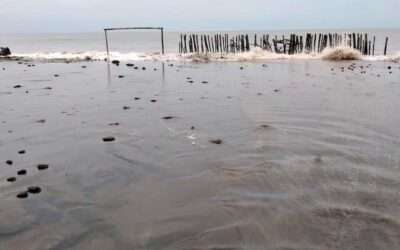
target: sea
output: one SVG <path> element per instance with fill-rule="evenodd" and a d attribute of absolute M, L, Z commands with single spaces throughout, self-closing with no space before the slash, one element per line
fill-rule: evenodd
<path fill-rule="evenodd" d="M 341 34 L 358 33 L 367 33 L 371 39 L 376 36 L 376 42 L 375 57 L 370 57 L 364 58 L 370 60 L 383 60 L 400 57 L 400 29 L 356 29 L 354 30 L 306 30 L 242 31 L 201 31 L 165 32 L 165 46 L 166 54 L 161 56 L 161 32 L 158 30 L 134 30 L 108 31 L 109 46 L 112 57 L 121 60 L 181 60 L 185 58 L 178 54 L 178 46 L 181 34 L 227 34 L 231 37 L 240 34 L 248 34 L 252 40 L 256 33 L 259 37 L 265 34 L 269 34 L 271 38 L 276 36 L 280 37 L 284 36 L 288 37 L 292 33 L 300 35 L 308 33 L 318 34 L 319 33 L 337 33 Z M 8 46 L 15 56 L 20 56 L 29 59 L 68 59 L 83 60 L 89 58 L 100 60 L 107 57 L 106 49 L 105 34 L 102 30 L 98 32 L 84 33 L 20 34 L 0 34 L 0 46 Z M 303 54 L 291 56 L 279 55 L 259 50 L 251 53 L 227 56 L 223 59 L 229 60 L 280 59 L 314 59 L 319 57 L 314 54 L 310 55 Z M 387 53 L 387 57 L 383 57 L 384 47 L 386 37 L 389 38 Z"/>

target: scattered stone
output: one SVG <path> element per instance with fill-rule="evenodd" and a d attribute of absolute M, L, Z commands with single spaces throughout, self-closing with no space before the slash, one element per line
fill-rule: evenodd
<path fill-rule="evenodd" d="M 103 137 L 103 141 L 106 142 L 111 142 L 115 141 L 115 138 L 110 136 L 108 137 Z"/>
<path fill-rule="evenodd" d="M 40 187 L 36 186 L 30 186 L 29 188 L 28 186 L 27 192 L 31 193 L 32 194 L 38 194 L 42 191 Z"/>
<path fill-rule="evenodd" d="M 264 124 L 260 126 L 262 128 L 267 129 L 265 128 L 270 128 L 270 126 L 265 124 Z"/>
<path fill-rule="evenodd" d="M 123 110 L 129 110 L 131 108 L 128 106 L 123 106 Z"/>
<path fill-rule="evenodd" d="M 0 56 L 7 56 L 11 55 L 11 50 L 7 47 L 0 47 Z"/>
<path fill-rule="evenodd" d="M 17 198 L 22 199 L 28 198 L 28 194 L 29 196 L 28 192 L 24 191 L 25 192 L 21 192 L 17 194 Z"/>
<path fill-rule="evenodd" d="M 191 126 L 190 130 L 191 128 L 191 130 L 195 130 L 195 126 Z"/>
<path fill-rule="evenodd" d="M 161 118 L 165 120 L 170 120 L 176 118 L 175 116 L 165 116 Z"/>
<path fill-rule="evenodd" d="M 52 87 L 48 86 L 49 87 L 44 87 L 45 90 L 52 90 Z"/>
<path fill-rule="evenodd" d="M 115 66 L 119 66 L 120 62 L 119 60 L 112 60 L 112 64 L 117 65 Z"/>
<path fill-rule="evenodd" d="M 17 175 L 26 175 L 27 173 L 28 172 L 24 169 L 20 170 L 17 172 Z"/>
<path fill-rule="evenodd" d="M 142 70 L 146 70 L 146 67 L 142 67 Z"/>
<path fill-rule="evenodd" d="M 190 83 L 194 83 L 194 81 L 193 80 L 189 80 L 186 82 Z"/>
<path fill-rule="evenodd" d="M 140 100 L 142 98 L 138 97 L 134 97 L 134 100 Z"/>
<path fill-rule="evenodd" d="M 258 96 L 262 96 L 263 94 L 259 92 L 260 93 L 257 93 Z"/>
<path fill-rule="evenodd" d="M 393 68 L 390 66 L 387 67 L 389 71 L 390 70 Z"/>
<path fill-rule="evenodd" d="M 80 67 L 82 68 L 86 68 L 88 67 L 84 65 L 82 66 Z"/>
<path fill-rule="evenodd" d="M 170 64 L 167 66 L 172 67 L 174 66 L 174 64 Z"/>
<path fill-rule="evenodd" d="M 47 164 L 39 164 L 38 163 L 37 168 L 39 171 L 47 170 L 49 167 L 49 165 Z"/>
<path fill-rule="evenodd" d="M 137 66 L 135 66 L 134 69 L 137 70 L 140 68 Z"/>
<path fill-rule="evenodd" d="M 127 63 L 126 66 L 129 67 L 133 67 L 135 65 L 131 63 Z"/>
<path fill-rule="evenodd" d="M 46 120 L 44 119 L 39 119 L 41 120 L 37 120 L 36 123 L 42 123 L 42 124 L 46 122 Z"/>
<path fill-rule="evenodd" d="M 263 64 L 262 67 L 264 67 L 264 68 L 269 66 L 266 65 L 268 64 Z"/>
<path fill-rule="evenodd" d="M 153 103 L 158 102 L 156 101 L 158 100 L 154 99 L 149 100 Z"/>
<path fill-rule="evenodd" d="M 220 139 L 211 139 L 213 140 L 209 140 L 209 142 L 215 144 L 219 145 L 223 143 L 224 142 Z"/>
<path fill-rule="evenodd" d="M 21 88 L 23 86 L 18 84 L 16 85 L 14 85 L 13 88 Z"/>
<path fill-rule="evenodd" d="M 25 150 L 22 150 L 18 151 L 18 154 L 25 154 L 27 152 Z"/>
<path fill-rule="evenodd" d="M 203 81 L 200 83 L 204 84 L 208 84 L 208 81 Z"/>
<path fill-rule="evenodd" d="M 6 163 L 8 165 L 13 165 L 13 161 L 11 160 L 7 160 Z"/>
<path fill-rule="evenodd" d="M 59 77 L 59 75 L 58 74 L 54 74 L 54 77 Z"/>
<path fill-rule="evenodd" d="M 15 182 L 17 180 L 16 177 L 11 177 L 7 179 L 7 182 Z"/>
<path fill-rule="evenodd" d="M 155 71 L 157 71 L 157 68 L 152 69 Z"/>
<path fill-rule="evenodd" d="M 322 157 L 320 156 L 318 156 L 314 158 L 314 162 L 319 164 L 323 162 Z"/>
<path fill-rule="evenodd" d="M 119 75 L 118 78 L 124 78 L 126 76 L 122 75 Z"/>
<path fill-rule="evenodd" d="M 243 70 L 245 68 L 242 66 L 241 65 L 240 70 Z"/>
<path fill-rule="evenodd" d="M 276 93 L 281 91 L 278 89 L 274 89 L 274 93 L 275 91 Z"/>

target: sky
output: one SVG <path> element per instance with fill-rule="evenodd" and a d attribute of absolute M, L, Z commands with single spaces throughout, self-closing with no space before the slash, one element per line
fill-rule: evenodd
<path fill-rule="evenodd" d="M 82 32 L 99 31 L 106 27 L 135 26 L 162 26 L 169 30 L 267 30 L 298 29 L 344 29 L 367 28 L 400 28 L 400 0 L 248 0 L 117 0 L 0 0 L 0 33 L 36 33 L 59 32 Z"/>

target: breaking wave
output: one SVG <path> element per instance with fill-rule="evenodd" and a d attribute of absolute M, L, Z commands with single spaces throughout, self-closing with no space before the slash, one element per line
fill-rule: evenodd
<path fill-rule="evenodd" d="M 127 52 L 129 53 L 114 52 L 110 53 L 110 59 L 124 61 L 168 61 L 199 62 L 203 63 L 210 62 L 252 62 L 272 60 L 330 60 L 334 61 L 353 60 L 384 61 L 389 61 L 400 62 L 400 52 L 390 56 L 364 56 L 355 50 L 347 47 L 327 48 L 321 53 L 312 53 L 308 54 L 304 53 L 292 55 L 274 53 L 257 48 L 255 48 L 248 52 L 233 54 L 222 54 L 218 53 L 202 54 L 190 54 L 182 55 L 175 53 L 170 53 L 163 55 L 159 53 L 147 53 Z M 40 52 L 34 53 L 15 53 L 12 58 L 16 59 L 55 62 L 68 62 L 91 61 L 100 61 L 108 59 L 106 51 L 87 51 L 85 52 L 56 52 L 44 53 Z"/>
<path fill-rule="evenodd" d="M 362 58 L 362 54 L 358 51 L 348 47 L 339 47 L 335 48 L 328 48 L 323 51 L 320 57 L 324 60 L 338 61 L 351 60 L 361 60 Z"/>

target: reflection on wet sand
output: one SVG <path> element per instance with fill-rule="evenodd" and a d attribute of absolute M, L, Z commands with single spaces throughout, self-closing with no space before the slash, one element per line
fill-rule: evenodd
<path fill-rule="evenodd" d="M 168 65 L 146 62 L 118 66 L 102 62 L 65 64 L 57 63 L 38 63 L 33 67 L 15 62 L 2 62 L 0 93 L 0 156 L 2 164 L 0 182 L 0 249 L 296 249 L 396 249 L 400 247 L 399 156 L 399 131 L 400 117 L 396 116 L 400 91 L 398 84 L 400 69 L 398 64 L 357 62 L 275 61 L 264 63 L 224 63 Z M 21 200 L 16 196 L 26 191 L 28 196 Z M 25 170 L 25 175 L 17 175 L 20 170 Z"/>

